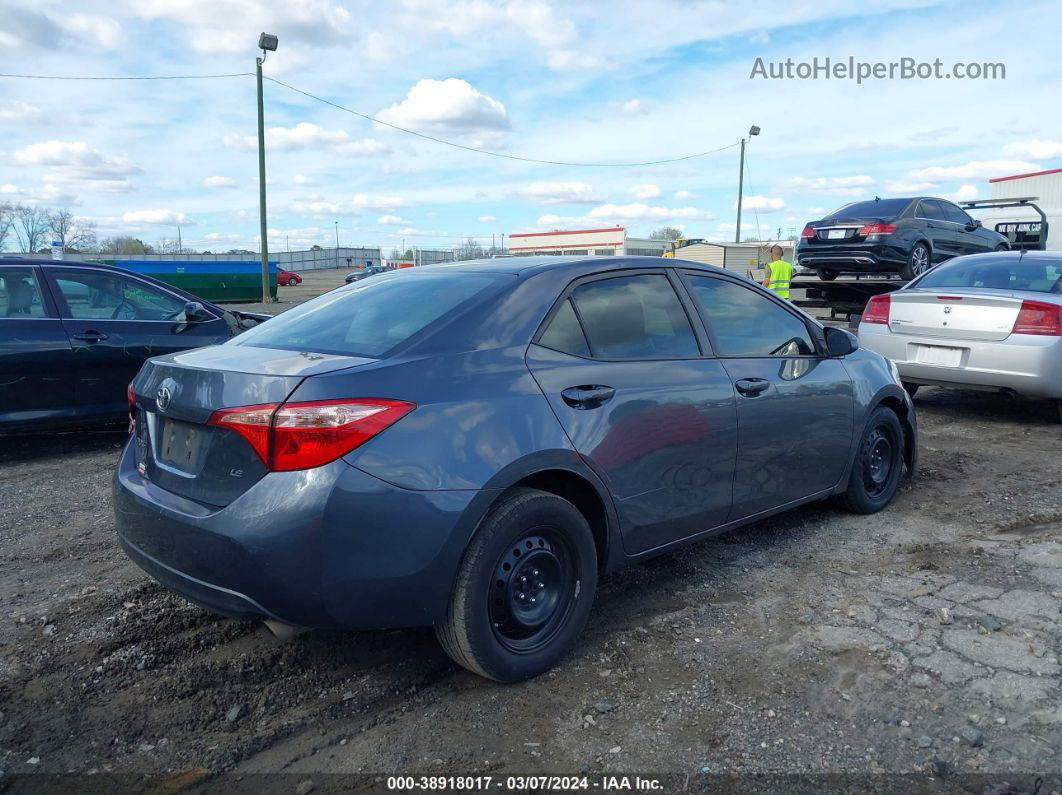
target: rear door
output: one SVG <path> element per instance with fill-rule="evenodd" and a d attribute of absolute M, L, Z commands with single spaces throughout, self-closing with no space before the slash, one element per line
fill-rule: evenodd
<path fill-rule="evenodd" d="M 686 272 L 683 277 L 708 329 L 711 343 L 732 382 L 737 409 L 738 441 L 731 520 L 740 519 L 814 494 L 837 484 L 848 462 L 854 422 L 854 386 L 842 362 L 822 355 L 806 321 L 785 303 L 730 278 Z"/>
<path fill-rule="evenodd" d="M 41 286 L 39 268 L 26 265 L 0 265 L 0 425 L 46 421 L 63 416 L 73 409 L 74 379 L 71 373 L 73 353 L 67 336 L 48 294 Z"/>
<path fill-rule="evenodd" d="M 94 414 L 121 414 L 125 412 L 126 387 L 149 357 L 222 342 L 230 338 L 228 327 L 222 318 L 193 323 L 183 322 L 186 299 L 132 275 L 100 268 L 79 268 L 67 266 L 50 266 L 45 269 L 74 353 L 76 385 L 75 400 L 83 411 Z"/>
<path fill-rule="evenodd" d="M 930 243 L 932 249 L 931 261 L 934 265 L 959 254 L 959 244 L 954 222 L 948 220 L 941 202 L 934 199 L 922 199 L 916 212 L 917 217 L 922 220 L 924 232 Z"/>
<path fill-rule="evenodd" d="M 562 297 L 528 351 L 526 361 L 576 450 L 600 475 L 616 501 L 625 550 L 633 555 L 725 523 L 730 511 L 736 444 L 735 400 L 728 375 L 719 361 L 701 353 L 709 350 L 697 323 L 691 323 L 692 306 L 678 294 L 670 276 L 658 270 L 593 277 L 576 282 Z"/>

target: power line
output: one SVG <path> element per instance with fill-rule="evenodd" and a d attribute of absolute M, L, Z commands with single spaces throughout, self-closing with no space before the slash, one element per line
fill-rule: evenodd
<path fill-rule="evenodd" d="M 635 167 L 668 164 L 702 157 L 720 152 L 738 145 L 739 141 L 711 150 L 677 157 L 641 162 L 616 162 L 610 163 L 561 161 L 541 159 L 519 156 L 480 148 L 437 137 L 399 126 L 341 105 L 268 76 L 264 76 L 264 79 L 324 104 L 367 120 L 407 134 L 459 149 L 505 159 L 538 164 L 579 167 Z"/>
<path fill-rule="evenodd" d="M 186 75 L 134 76 L 93 76 L 43 75 L 0 73 L 0 78 L 42 80 L 77 81 L 141 81 L 164 80 L 187 80 L 225 78 L 253 76 L 254 72 L 245 72 L 243 73 Z"/>

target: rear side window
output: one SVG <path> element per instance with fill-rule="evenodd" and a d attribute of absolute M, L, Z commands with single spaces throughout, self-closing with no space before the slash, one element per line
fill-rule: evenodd
<path fill-rule="evenodd" d="M 233 343 L 293 350 L 378 358 L 486 289 L 513 277 L 500 274 L 456 272 L 427 274 L 411 272 L 362 280 L 332 291 L 292 309 L 240 335 Z"/>
<path fill-rule="evenodd" d="M 590 351 L 579 321 L 569 300 L 564 301 L 538 340 L 541 345 L 563 352 L 583 356 L 590 356 Z"/>
<path fill-rule="evenodd" d="M 922 200 L 919 205 L 918 215 L 922 218 L 932 220 L 946 220 L 942 209 L 938 201 L 926 200 Z"/>
<path fill-rule="evenodd" d="M 695 301 L 699 304 L 715 336 L 719 354 L 723 356 L 752 357 L 812 355 L 816 352 L 806 325 L 798 318 L 766 297 L 752 290 L 723 279 L 691 276 L 689 280 Z"/>
<path fill-rule="evenodd" d="M 676 358 L 698 356 L 700 352 L 688 318 L 667 277 L 663 275 L 639 275 L 605 279 L 582 284 L 573 291 L 572 299 L 580 317 L 592 354 L 595 358 L 616 359 Z"/>
<path fill-rule="evenodd" d="M 877 218 L 887 218 L 899 215 L 909 203 L 909 199 L 881 199 L 883 200 L 858 202 L 844 206 L 826 216 L 826 220 Z"/>
<path fill-rule="evenodd" d="M 1049 259 L 1037 257 L 1018 257 L 1011 255 L 1000 257 L 980 255 L 970 258 L 957 258 L 934 269 L 912 286 L 917 288 L 940 289 L 972 288 L 1025 290 L 1051 294 L 1062 294 L 1062 259 Z"/>
<path fill-rule="evenodd" d="M 0 318 L 45 318 L 45 313 L 38 284 L 31 268 L 5 268 L 0 271 Z"/>

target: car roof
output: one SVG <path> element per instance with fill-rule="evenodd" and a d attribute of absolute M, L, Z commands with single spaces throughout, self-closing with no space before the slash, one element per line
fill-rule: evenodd
<path fill-rule="evenodd" d="M 495 258 L 431 264 L 419 267 L 415 270 L 436 269 L 458 270 L 473 272 L 487 272 L 526 275 L 537 272 L 556 270 L 581 270 L 594 265 L 607 269 L 628 269 L 674 267 L 691 268 L 717 272 L 727 272 L 715 266 L 681 259 L 656 256 L 627 256 L 621 255 L 599 256 L 536 255 L 505 258 Z"/>

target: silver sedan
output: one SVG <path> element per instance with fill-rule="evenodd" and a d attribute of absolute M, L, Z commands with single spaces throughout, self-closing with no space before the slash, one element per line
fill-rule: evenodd
<path fill-rule="evenodd" d="M 1055 400 L 1062 421 L 1062 252 L 1019 251 L 980 254 L 955 258 L 939 266 L 895 292 L 874 297 L 868 304 L 859 327 L 860 345 L 884 355 L 894 363 L 906 388 L 912 395 L 920 385 L 936 385 L 996 391 Z"/>

